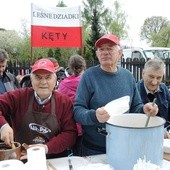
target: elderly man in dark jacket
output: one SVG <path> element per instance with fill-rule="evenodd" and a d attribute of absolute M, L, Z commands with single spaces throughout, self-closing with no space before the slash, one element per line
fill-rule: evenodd
<path fill-rule="evenodd" d="M 159 116 L 165 119 L 166 121 L 165 127 L 166 125 L 167 127 L 170 123 L 170 91 L 164 83 L 162 83 L 162 81 L 165 71 L 165 66 L 164 62 L 161 59 L 157 58 L 153 58 L 155 59 L 151 59 L 145 63 L 145 65 L 142 74 L 143 79 L 138 82 L 137 84 L 142 100 L 144 104 L 148 102 L 152 102 L 155 97 L 156 99 L 156 103 L 158 106 L 159 110 L 157 116 Z"/>
<path fill-rule="evenodd" d="M 11 74 L 10 72 L 6 72 L 6 70 L 8 58 L 9 57 L 7 52 L 5 50 L 1 49 L 0 50 L 0 95 L 1 95 L 9 91 L 16 90 L 14 89 L 20 88 L 20 85 L 18 81 L 15 76 L 16 75 Z M 10 125 L 11 123 L 9 116 L 6 115 L 6 120 L 7 120 Z"/>

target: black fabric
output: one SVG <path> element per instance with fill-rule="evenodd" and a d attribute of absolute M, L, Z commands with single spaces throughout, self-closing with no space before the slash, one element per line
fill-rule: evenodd
<path fill-rule="evenodd" d="M 151 94 L 152 93 L 148 93 L 148 95 L 147 95 L 149 99 L 150 102 L 153 102 L 154 98 L 158 97 L 157 96 L 157 93 Z"/>
<path fill-rule="evenodd" d="M 67 157 L 68 155 L 68 150 L 65 150 L 64 152 L 56 154 L 47 154 L 46 157 L 48 159 L 56 158 Z"/>
<path fill-rule="evenodd" d="M 84 146 L 90 149 L 100 151 L 104 153 L 106 152 L 106 148 L 104 147 L 98 146 L 91 143 L 83 138 L 82 143 Z"/>
<path fill-rule="evenodd" d="M 76 142 L 74 146 L 72 148 L 74 157 L 75 156 L 79 156 L 82 154 L 80 153 L 82 142 L 82 136 L 78 136 L 76 140 Z"/>

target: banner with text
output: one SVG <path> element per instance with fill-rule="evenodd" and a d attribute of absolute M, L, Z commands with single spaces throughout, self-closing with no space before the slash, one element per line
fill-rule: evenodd
<path fill-rule="evenodd" d="M 35 4 L 31 4 L 31 46 L 34 47 L 53 47 L 74 48 L 81 48 L 82 46 L 82 32 L 81 15 L 81 11 L 80 6 L 72 7 L 43 7 Z"/>

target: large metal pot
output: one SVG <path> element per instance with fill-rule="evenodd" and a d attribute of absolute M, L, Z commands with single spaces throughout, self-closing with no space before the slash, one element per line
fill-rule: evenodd
<path fill-rule="evenodd" d="M 13 159 L 18 159 L 19 161 L 21 154 L 21 144 L 17 142 L 14 142 L 15 148 L 12 149 L 12 148 L 4 143 L 0 143 L 0 161 L 4 160 Z"/>
<path fill-rule="evenodd" d="M 151 117 L 147 128 L 145 125 L 147 118 L 146 114 L 136 114 L 130 113 L 132 114 L 124 114 L 116 116 L 106 124 L 106 131 L 108 135 L 106 137 L 106 150 L 107 160 L 109 164 L 113 166 L 117 170 L 132 170 L 134 165 L 139 158 L 144 159 L 158 165 L 161 165 L 163 158 L 163 148 L 164 130 L 164 126 L 165 120 L 162 118 L 155 116 L 156 117 Z"/>

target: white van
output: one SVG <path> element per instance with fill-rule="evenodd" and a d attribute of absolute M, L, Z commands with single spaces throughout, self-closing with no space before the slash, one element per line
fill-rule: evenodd
<path fill-rule="evenodd" d="M 145 52 L 152 52 L 153 53 L 155 57 L 160 57 L 158 58 L 165 59 L 169 57 L 167 56 L 166 55 L 169 50 L 170 52 L 170 48 L 166 47 L 151 47 L 147 49 L 144 49 Z"/>
<path fill-rule="evenodd" d="M 130 58 L 134 59 L 134 58 L 147 60 L 149 58 L 160 57 L 162 59 L 168 58 L 165 56 L 169 56 L 170 57 L 167 52 L 170 51 L 170 48 L 162 47 L 149 47 L 147 48 L 135 48 L 123 49 L 123 58 L 128 59 L 126 58 Z"/>
<path fill-rule="evenodd" d="M 170 51 L 165 51 L 164 50 L 163 55 L 165 59 L 168 58 L 170 59 Z"/>

